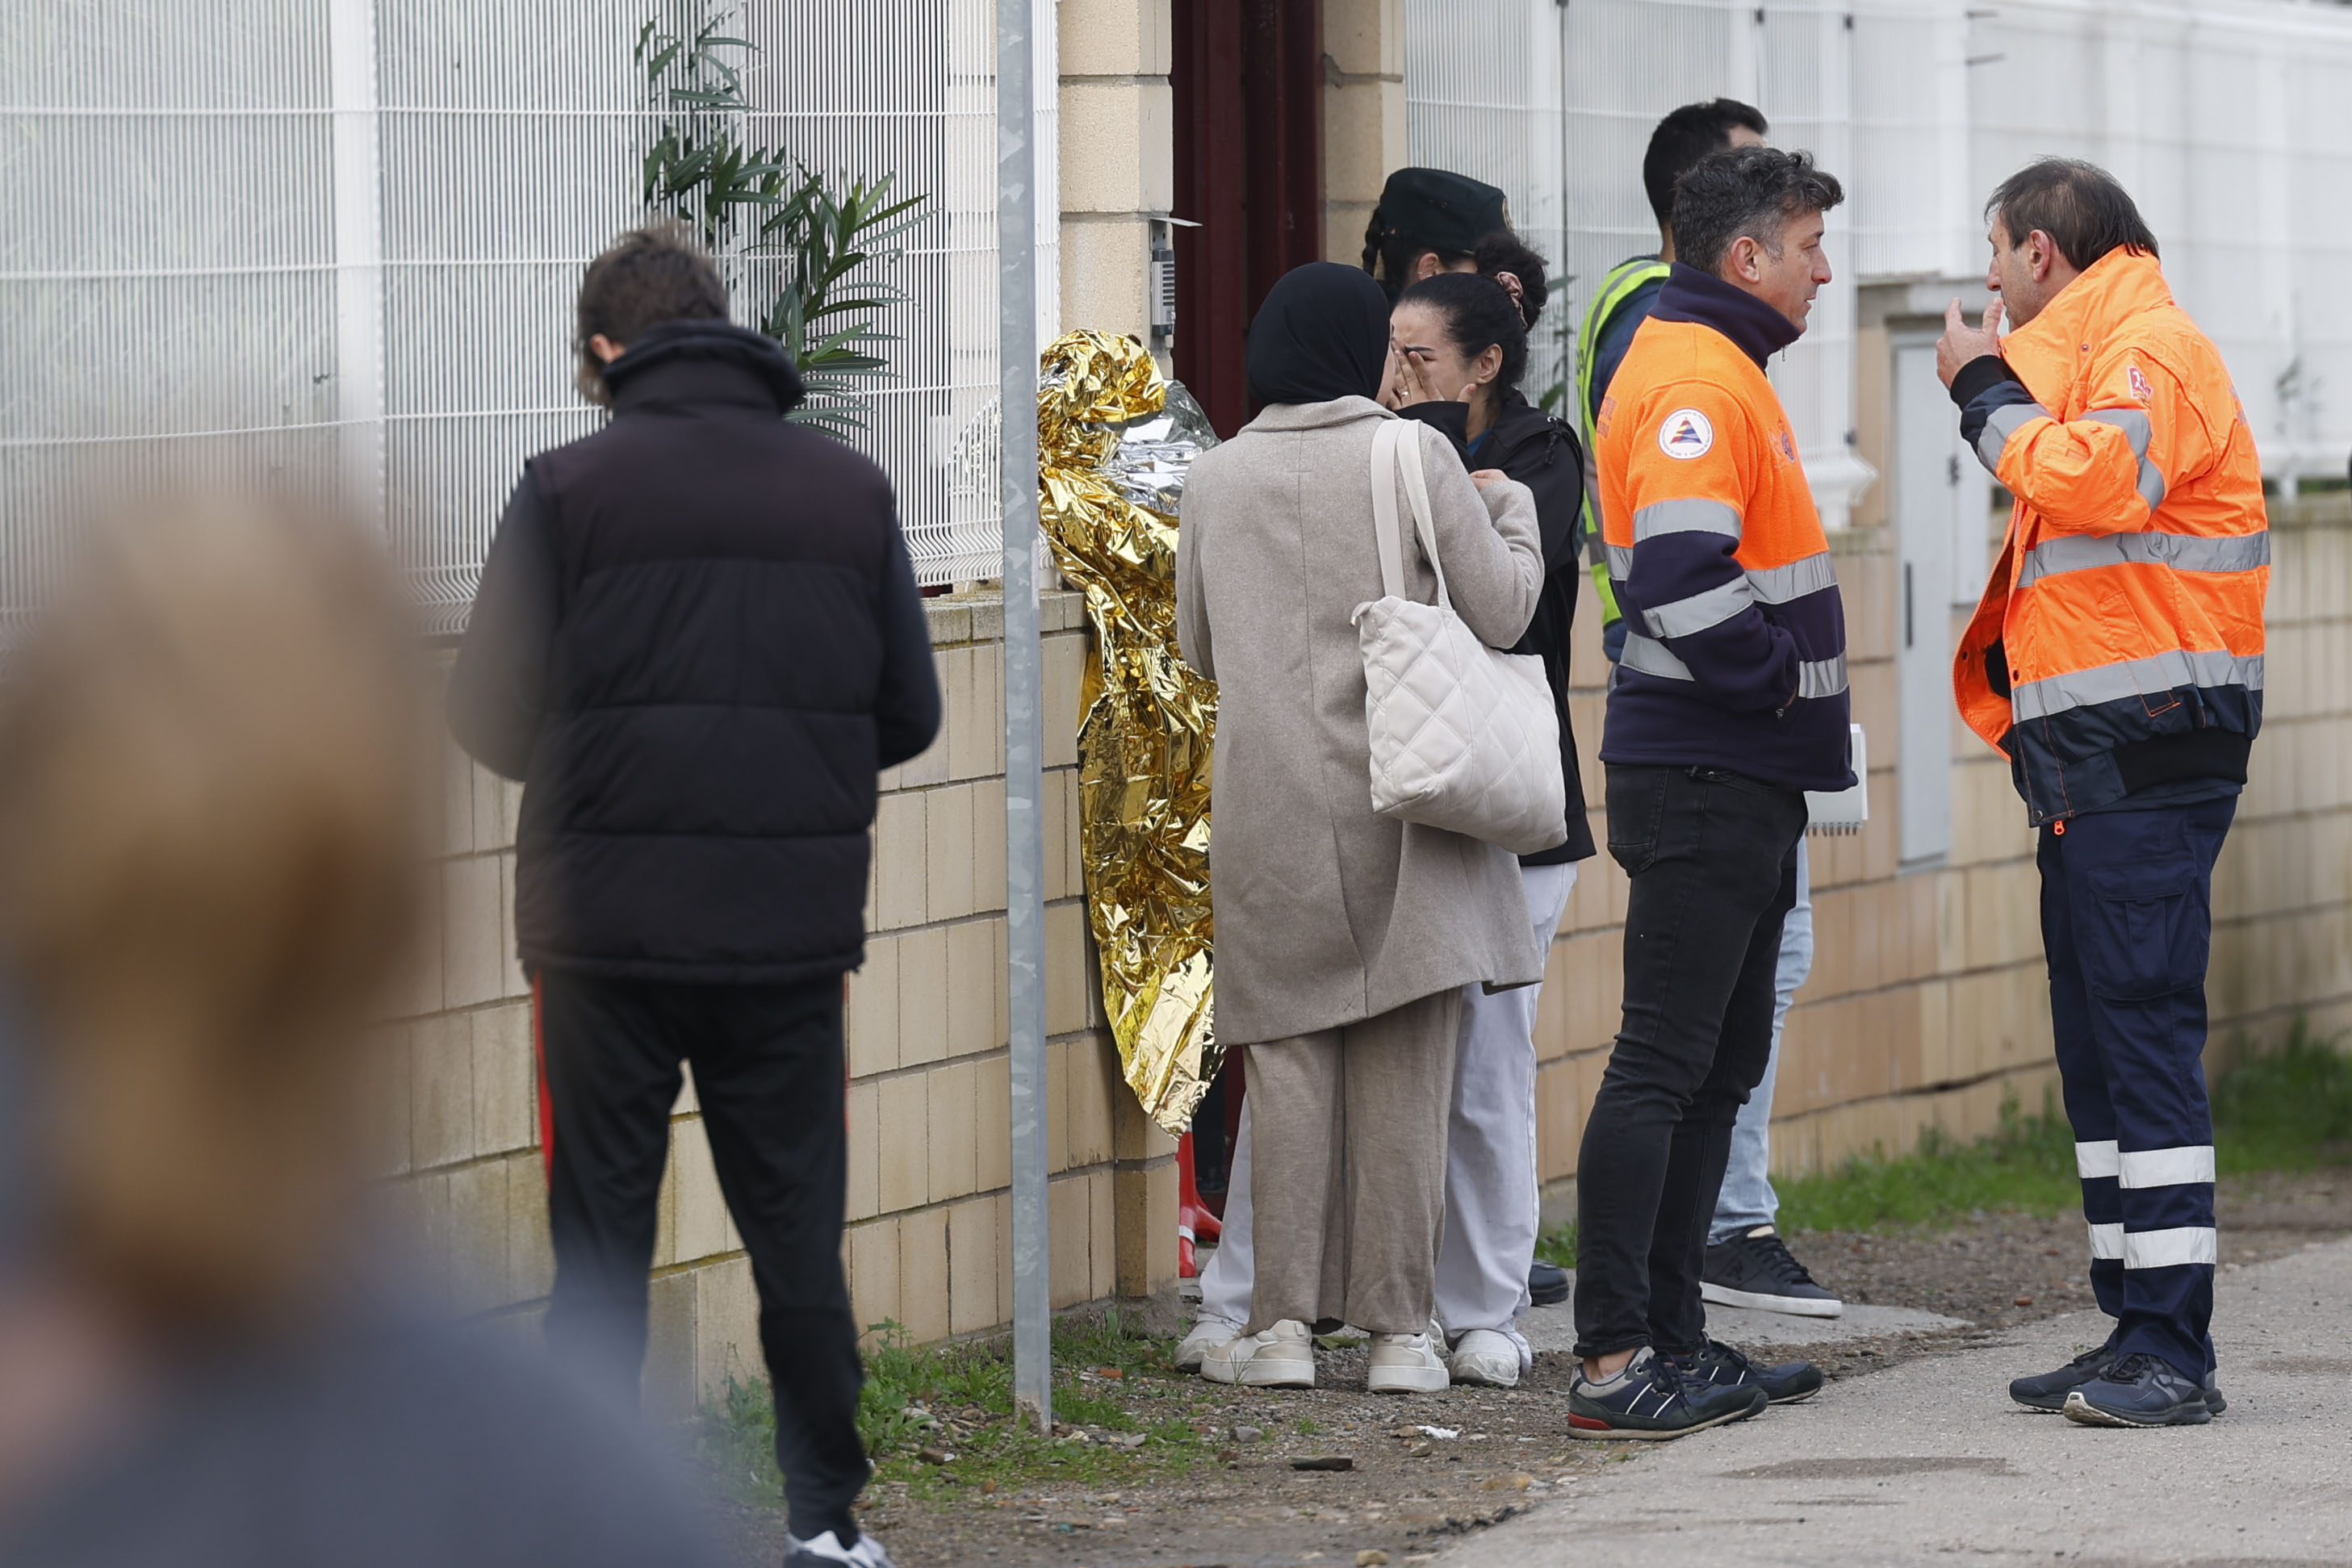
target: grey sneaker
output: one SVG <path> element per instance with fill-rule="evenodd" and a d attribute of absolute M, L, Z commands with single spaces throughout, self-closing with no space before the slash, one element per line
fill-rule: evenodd
<path fill-rule="evenodd" d="M 1700 1292 L 1704 1301 L 1722 1305 L 1806 1316 L 1830 1318 L 1843 1315 L 1843 1301 L 1815 1281 L 1772 1227 L 1766 1225 L 1705 1248 Z"/>

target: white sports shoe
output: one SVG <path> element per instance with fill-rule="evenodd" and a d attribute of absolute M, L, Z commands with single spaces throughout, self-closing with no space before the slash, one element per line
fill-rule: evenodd
<path fill-rule="evenodd" d="M 1453 1383 L 1507 1388 L 1516 1386 L 1522 1374 L 1518 1348 L 1505 1333 L 1488 1328 L 1465 1331 L 1445 1359 Z"/>
<path fill-rule="evenodd" d="M 1205 1353 L 1200 1370 L 1211 1381 L 1251 1386 L 1311 1387 L 1315 1385 L 1313 1343 L 1307 1325 L 1296 1320 L 1283 1320 L 1258 1333 L 1237 1338 Z"/>
<path fill-rule="evenodd" d="M 1444 1390 L 1450 1382 L 1448 1368 L 1438 1349 L 1443 1343 L 1442 1338 L 1433 1338 L 1432 1332 L 1402 1334 L 1382 1333 L 1372 1336 L 1367 1387 L 1370 1392 L 1382 1394 L 1425 1393 Z"/>
<path fill-rule="evenodd" d="M 782 1568 L 897 1568 L 880 1542 L 870 1533 L 861 1532 L 856 1542 L 845 1548 L 841 1545 L 835 1531 L 828 1531 L 813 1539 L 803 1540 L 788 1535 Z"/>
<path fill-rule="evenodd" d="M 1174 1364 L 1178 1371 L 1198 1372 L 1202 1369 L 1204 1356 L 1211 1351 L 1226 1344 L 1242 1336 L 1243 1324 L 1216 1317 L 1204 1315 L 1197 1321 L 1178 1348 Z"/>

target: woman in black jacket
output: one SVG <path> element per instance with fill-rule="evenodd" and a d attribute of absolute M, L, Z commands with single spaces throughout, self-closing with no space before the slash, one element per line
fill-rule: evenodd
<path fill-rule="evenodd" d="M 1528 915 L 1539 943 L 1548 948 L 1564 911 L 1580 861 L 1594 854 L 1567 705 L 1570 633 L 1580 578 L 1576 539 L 1583 494 L 1583 455 L 1574 429 L 1528 402 L 1517 389 L 1528 360 L 1528 327 L 1545 301 L 1541 259 L 1506 234 L 1481 244 L 1479 273 L 1439 273 L 1402 291 L 1392 312 L 1392 408 L 1447 433 L 1473 470 L 1496 470 L 1529 486 L 1535 496 L 1547 577 L 1533 621 L 1516 652 L 1540 655 L 1557 704 L 1568 798 L 1567 841 L 1558 848 L 1521 858 Z M 1510 1387 L 1531 1364 L 1531 1352 L 1517 1322 L 1539 1291 L 1550 1301 L 1565 1296 L 1565 1278 L 1534 1260 L 1539 1201 L 1536 1185 L 1534 1030 L 1539 987 L 1465 996 L 1458 1045 L 1454 1102 L 1449 1133 L 1445 1227 L 1437 1275 L 1438 1320 L 1446 1331 L 1453 1381 Z"/>

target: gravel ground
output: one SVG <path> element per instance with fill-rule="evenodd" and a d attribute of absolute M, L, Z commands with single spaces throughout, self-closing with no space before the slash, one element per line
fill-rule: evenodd
<path fill-rule="evenodd" d="M 1182 1380 L 1209 1398 L 1202 1417 L 1218 1423 L 1230 1458 L 1205 1469 L 1106 1492 L 1046 1487 L 947 1503 L 925 1502 L 887 1488 L 870 1495 L 864 1518 L 904 1568 L 958 1564 L 1045 1564 L 1056 1568 L 1155 1568 L 1425 1562 L 1454 1543 L 1637 1457 L 1620 1445 L 1581 1445 L 1564 1439 L 1569 1359 L 1546 1353 L 1517 1391 L 1453 1389 L 1429 1396 L 1379 1397 L 1363 1391 L 1364 1351 L 1325 1352 L 1316 1391 L 1250 1391 Z M 1905 1362 L 1981 1347 L 2006 1329 L 2093 1305 L 2082 1271 L 2083 1229 L 2078 1217 L 1980 1216 L 1938 1233 L 1811 1233 L 1791 1238 L 1793 1248 L 1825 1284 L 1855 1301 L 1919 1308 L 1968 1321 L 1969 1328 L 1774 1350 L 1774 1359 L 1812 1358 L 1835 1380 L 1862 1376 Z M 2225 1270 L 2352 1233 L 2352 1170 L 2226 1179 L 2219 1209 Z M 779 1561 L 782 1522 L 760 1510 L 727 1510 L 745 1564 Z M 1344 1456 L 1349 1471 L 1298 1471 L 1293 1460 Z"/>

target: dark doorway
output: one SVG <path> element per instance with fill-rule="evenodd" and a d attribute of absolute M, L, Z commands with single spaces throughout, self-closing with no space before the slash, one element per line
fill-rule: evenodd
<path fill-rule="evenodd" d="M 1177 229 L 1176 371 L 1199 398 L 1220 434 L 1230 437 L 1253 413 L 1243 367 L 1247 320 L 1276 279 L 1292 267 L 1321 257 L 1323 209 L 1321 0 L 1172 0 L 1176 215 L 1200 225 Z"/>

